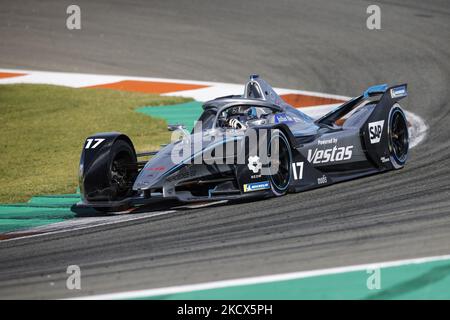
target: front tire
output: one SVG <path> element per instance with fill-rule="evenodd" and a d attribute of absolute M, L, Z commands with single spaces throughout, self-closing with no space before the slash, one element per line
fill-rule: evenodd
<path fill-rule="evenodd" d="M 109 194 L 109 201 L 120 201 L 131 195 L 132 190 L 132 186 L 138 172 L 137 169 L 137 158 L 133 148 L 127 141 L 120 139 L 115 141 L 110 151 L 110 157 L 108 165 L 108 181 L 110 193 Z M 111 212 L 123 210 L 127 208 L 123 207 L 97 207 L 96 210 L 103 212 Z"/>

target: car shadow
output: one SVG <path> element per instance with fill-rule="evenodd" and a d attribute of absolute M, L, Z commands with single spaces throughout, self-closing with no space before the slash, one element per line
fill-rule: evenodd
<path fill-rule="evenodd" d="M 93 208 L 79 206 L 75 204 L 71 206 L 70 210 L 74 213 L 76 218 L 99 217 L 115 216 L 123 214 L 136 214 L 163 211 L 171 210 L 175 207 L 181 205 L 181 203 L 171 201 L 171 202 L 167 201 L 167 202 L 162 201 L 162 202 L 155 203 L 141 206 L 122 211 L 112 212 L 105 212 L 97 210 Z"/>
<path fill-rule="evenodd" d="M 70 210 L 74 213 L 76 218 L 97 217 L 116 216 L 122 214 L 138 214 L 172 210 L 182 211 L 197 210 L 205 208 L 212 208 L 227 205 L 232 205 L 262 200 L 263 199 L 234 199 L 236 200 L 218 201 L 211 201 L 189 202 L 188 203 L 179 201 L 169 200 L 153 203 L 122 211 L 116 212 L 104 212 L 93 209 L 95 208 L 84 207 L 73 205 Z"/>

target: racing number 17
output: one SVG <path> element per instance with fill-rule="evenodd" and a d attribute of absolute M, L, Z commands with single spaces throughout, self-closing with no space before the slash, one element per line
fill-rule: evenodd
<path fill-rule="evenodd" d="M 295 162 L 297 163 L 292 163 L 292 167 L 294 180 L 300 180 L 303 178 L 303 174 L 304 162 Z"/>
<path fill-rule="evenodd" d="M 86 149 L 94 149 L 104 141 L 106 139 L 100 139 L 96 138 L 98 139 L 89 139 L 85 140 L 87 141 L 85 148 Z M 94 144 L 91 143 L 95 142 L 94 143 Z"/>

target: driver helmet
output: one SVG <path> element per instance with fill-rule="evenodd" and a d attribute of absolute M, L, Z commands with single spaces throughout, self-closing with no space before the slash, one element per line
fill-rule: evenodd
<path fill-rule="evenodd" d="M 248 119 L 253 119 L 257 118 L 257 112 L 256 107 L 250 107 L 247 112 Z"/>

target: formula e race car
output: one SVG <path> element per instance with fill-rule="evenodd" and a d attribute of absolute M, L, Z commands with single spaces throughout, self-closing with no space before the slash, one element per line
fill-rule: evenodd
<path fill-rule="evenodd" d="M 101 211 L 111 211 L 139 206 L 164 199 L 178 200 L 182 202 L 237 199 L 256 197 L 282 196 L 289 192 L 298 192 L 384 171 L 403 168 L 407 160 L 409 139 L 407 121 L 398 101 L 407 95 L 407 84 L 393 86 L 379 85 L 370 87 L 363 94 L 344 103 L 319 119 L 313 119 L 283 101 L 263 79 L 254 75 L 245 86 L 243 95 L 221 97 L 204 103 L 203 112 L 190 133 L 180 125 L 170 125 L 168 130 L 174 130 L 172 142 L 158 151 L 137 154 L 130 138 L 120 133 L 98 133 L 87 138 L 81 155 L 79 178 L 82 201 L 79 205 L 96 208 Z M 137 161 L 143 157 L 152 157 L 145 161 Z"/>

